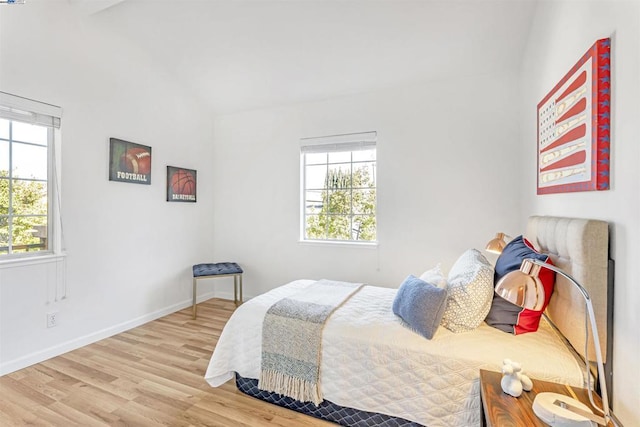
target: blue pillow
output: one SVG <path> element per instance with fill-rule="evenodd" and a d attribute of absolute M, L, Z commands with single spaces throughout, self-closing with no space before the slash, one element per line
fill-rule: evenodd
<path fill-rule="evenodd" d="M 400 287 L 393 302 L 393 312 L 398 316 L 413 330 L 428 339 L 432 339 L 440 323 L 446 307 L 447 293 L 445 289 L 441 289 L 410 274 L 404 281 Z"/>

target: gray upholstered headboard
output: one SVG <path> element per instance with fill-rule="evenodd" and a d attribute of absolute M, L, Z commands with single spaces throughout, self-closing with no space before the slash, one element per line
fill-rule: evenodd
<path fill-rule="evenodd" d="M 608 329 L 611 319 L 609 315 L 608 275 L 609 253 L 608 223 L 604 221 L 584 219 L 541 216 L 531 216 L 528 221 L 525 237 L 541 251 L 549 254 L 554 264 L 577 280 L 590 294 L 596 318 L 603 358 L 607 362 L 607 351 Z M 585 339 L 585 304 L 584 299 L 577 289 L 562 276 L 556 275 L 555 289 L 546 312 L 549 318 L 569 341 L 577 352 L 584 357 Z M 589 359 L 595 361 L 595 356 L 592 337 L 589 333 Z"/>

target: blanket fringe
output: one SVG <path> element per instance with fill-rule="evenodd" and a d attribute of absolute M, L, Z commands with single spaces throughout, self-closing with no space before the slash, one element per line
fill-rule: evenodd
<path fill-rule="evenodd" d="M 323 401 L 319 385 L 315 383 L 290 376 L 283 373 L 272 370 L 261 371 L 258 386 L 260 389 L 285 395 L 302 402 L 311 402 L 317 406 Z"/>

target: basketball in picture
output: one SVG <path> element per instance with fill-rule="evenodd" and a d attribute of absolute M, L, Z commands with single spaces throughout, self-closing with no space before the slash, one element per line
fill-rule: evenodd
<path fill-rule="evenodd" d="M 150 152 L 142 148 L 130 148 L 121 156 L 120 161 L 121 169 L 127 172 L 146 175 L 150 173 L 151 163 L 151 156 Z"/>
<path fill-rule="evenodd" d="M 172 175 L 171 180 L 171 189 L 174 194 L 191 195 L 195 195 L 196 185 L 196 181 L 192 173 L 183 169 L 179 169 Z"/>

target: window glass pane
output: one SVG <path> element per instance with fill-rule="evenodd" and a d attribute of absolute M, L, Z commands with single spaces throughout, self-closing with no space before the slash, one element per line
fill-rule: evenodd
<path fill-rule="evenodd" d="M 306 178 L 305 187 L 307 189 L 323 189 L 325 185 L 325 177 L 327 169 L 327 165 L 322 165 L 318 166 L 309 166 L 305 168 L 305 180 Z"/>
<path fill-rule="evenodd" d="M 321 211 L 323 206 L 323 195 L 324 191 L 315 190 L 311 191 L 305 191 L 305 212 L 310 214 L 313 213 L 317 213 Z"/>
<path fill-rule="evenodd" d="M 351 161 L 351 153 L 352 152 L 349 151 L 345 152 L 330 152 L 328 155 L 329 159 L 329 163 L 350 163 Z"/>
<path fill-rule="evenodd" d="M 351 192 L 348 188 L 347 190 L 337 190 L 329 192 L 329 200 L 327 209 L 328 213 L 333 214 L 347 214 L 351 213 Z"/>
<path fill-rule="evenodd" d="M 327 215 L 306 215 L 305 234 L 306 239 L 325 239 L 326 235 Z"/>
<path fill-rule="evenodd" d="M 8 253 L 9 235 L 8 221 L 8 217 L 4 217 L 0 216 L 0 255 Z"/>
<path fill-rule="evenodd" d="M 14 141 L 18 141 L 34 143 L 43 145 L 47 145 L 47 136 L 48 128 L 43 126 L 34 125 L 21 122 L 13 121 L 13 129 L 12 138 Z"/>
<path fill-rule="evenodd" d="M 0 176 L 8 176 L 9 166 L 9 142 L 0 140 Z M 6 172 L 8 173 L 3 173 L 3 171 Z"/>
<path fill-rule="evenodd" d="M 358 163 L 353 165 L 354 170 L 353 174 L 353 178 L 354 182 L 353 186 L 357 188 L 359 187 L 372 188 L 376 186 L 375 173 L 375 163 L 371 162 L 365 163 Z"/>
<path fill-rule="evenodd" d="M 13 214 L 20 215 L 47 215 L 47 184 L 43 182 L 17 180 L 13 180 L 13 187 L 12 204 Z"/>
<path fill-rule="evenodd" d="M 12 152 L 13 162 L 14 177 L 19 178 L 29 178 L 47 180 L 47 146 L 37 146 L 19 143 L 14 143 Z"/>
<path fill-rule="evenodd" d="M 354 162 L 365 161 L 375 161 L 376 159 L 376 149 L 371 149 L 369 150 L 354 151 L 353 154 L 353 160 Z"/>
<path fill-rule="evenodd" d="M 8 215 L 9 203 L 9 179 L 0 179 L 0 215 Z"/>
<path fill-rule="evenodd" d="M 9 138 L 9 120 L 4 119 L 0 118 L 0 138 L 10 139 Z"/>
<path fill-rule="evenodd" d="M 43 250 L 47 250 L 46 227 L 46 216 L 38 217 L 23 217 L 17 216 L 13 217 L 12 238 L 12 246 L 13 252 L 30 252 Z"/>
<path fill-rule="evenodd" d="M 339 165 L 329 165 L 327 177 L 327 188 L 334 190 L 335 189 L 343 189 L 351 187 L 351 164 L 341 164 Z"/>
<path fill-rule="evenodd" d="M 332 215 L 328 217 L 327 236 L 328 239 L 337 240 L 350 240 L 351 236 L 351 223 L 349 215 Z"/>
<path fill-rule="evenodd" d="M 327 153 L 306 153 L 305 156 L 305 164 L 309 165 L 314 164 L 326 164 L 327 162 Z"/>
<path fill-rule="evenodd" d="M 375 214 L 376 200 L 376 195 L 375 190 L 353 190 L 352 196 L 353 202 L 353 214 L 362 214 L 373 215 Z"/>
<path fill-rule="evenodd" d="M 376 221 L 375 216 L 371 215 L 360 215 L 354 216 L 353 223 L 353 239 L 361 241 L 376 241 Z"/>

